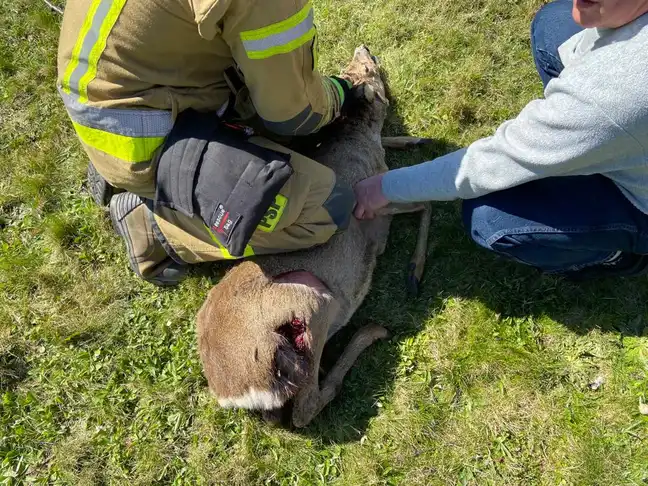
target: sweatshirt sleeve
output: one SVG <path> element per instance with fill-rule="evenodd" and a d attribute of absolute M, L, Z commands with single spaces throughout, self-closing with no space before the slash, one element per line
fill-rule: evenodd
<path fill-rule="evenodd" d="M 638 141 L 608 116 L 590 97 L 587 89 L 574 83 L 575 79 L 556 78 L 548 84 L 544 99 L 532 101 L 524 108 L 518 117 L 501 125 L 493 136 L 476 141 L 468 147 L 419 165 L 393 170 L 384 176 L 382 186 L 385 197 L 393 202 L 410 202 L 436 200 L 470 199 L 546 177 L 565 175 L 586 175 L 603 172 L 613 165 L 619 168 L 618 159 L 628 158 L 642 154 L 644 149 Z M 630 99 L 624 100 L 615 83 L 610 83 L 596 94 L 596 99 L 613 99 L 619 103 L 633 103 Z"/>

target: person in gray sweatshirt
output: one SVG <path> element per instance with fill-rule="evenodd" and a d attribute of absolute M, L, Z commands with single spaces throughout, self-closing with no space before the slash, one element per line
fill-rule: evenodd
<path fill-rule="evenodd" d="M 530 102 L 515 119 L 504 122 L 492 136 L 477 141 L 465 148 L 421 164 L 391 171 L 359 182 L 355 188 L 357 200 L 355 215 L 359 219 L 372 218 L 377 210 L 391 202 L 403 202 L 463 200 L 464 224 L 471 237 L 481 246 L 507 258 L 538 268 L 542 271 L 576 279 L 610 276 L 634 276 L 648 272 L 648 0 L 557 0 L 542 7 L 535 16 L 531 29 L 533 57 L 545 87 L 544 98 Z"/>

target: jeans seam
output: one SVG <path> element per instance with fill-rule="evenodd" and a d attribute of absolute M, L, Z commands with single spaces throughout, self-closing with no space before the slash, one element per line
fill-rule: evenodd
<path fill-rule="evenodd" d="M 577 265 L 572 265 L 562 270 L 558 270 L 546 271 L 546 273 L 555 274 L 562 274 L 566 272 L 574 272 L 579 271 L 585 268 L 589 268 L 590 267 L 599 265 L 605 262 L 612 256 L 617 252 L 612 252 L 604 258 L 594 261 Z"/>
<path fill-rule="evenodd" d="M 626 230 L 633 233 L 638 234 L 634 226 L 622 223 L 615 224 L 596 227 L 573 227 L 555 228 L 535 226 L 530 226 L 519 228 L 513 228 L 498 231 L 486 240 L 486 244 L 492 248 L 492 244 L 505 236 L 525 234 L 536 234 L 540 233 L 563 234 L 568 233 L 575 234 L 602 231 Z"/>
<path fill-rule="evenodd" d="M 542 271 L 547 274 L 561 274 L 572 271 L 578 271 L 588 267 L 599 265 L 607 260 L 617 252 L 612 252 L 605 257 L 591 262 L 580 264 L 571 265 L 566 268 L 553 270 L 548 270 L 540 267 L 535 263 L 527 261 L 519 257 L 503 251 L 492 249 L 493 252 L 497 254 L 505 257 L 513 261 L 536 268 L 541 268 Z"/>
<path fill-rule="evenodd" d="M 568 272 L 574 272 L 593 266 L 600 265 L 618 252 L 611 252 L 601 259 L 585 263 L 571 265 L 565 268 L 552 270 L 548 270 L 537 266 L 537 263 L 531 262 L 505 251 L 495 249 L 489 244 L 490 249 L 495 253 L 522 264 L 541 269 L 543 273 L 559 275 Z"/>

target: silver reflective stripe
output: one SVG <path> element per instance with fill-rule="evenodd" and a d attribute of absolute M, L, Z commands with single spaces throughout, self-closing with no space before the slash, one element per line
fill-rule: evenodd
<path fill-rule="evenodd" d="M 262 39 L 256 40 L 244 40 L 243 43 L 244 47 L 247 52 L 262 51 L 269 49 L 286 45 L 298 39 L 308 33 L 314 27 L 314 14 L 312 8 L 304 20 L 294 27 L 286 31 L 270 35 Z"/>
<path fill-rule="evenodd" d="M 313 112 L 306 122 L 298 128 L 295 132 L 296 135 L 307 135 L 313 133 L 320 124 L 323 118 L 322 114 L 315 113 Z"/>
<path fill-rule="evenodd" d="M 59 92 L 66 107 L 72 121 L 81 125 L 111 133 L 131 137 L 164 137 L 170 132 L 173 125 L 172 115 L 170 111 L 158 110 L 124 109 L 99 108 L 80 103 L 76 96 L 67 94 L 59 88 Z"/>
<path fill-rule="evenodd" d="M 308 107 L 291 119 L 283 122 L 275 122 L 263 120 L 265 127 L 275 133 L 281 135 L 304 135 L 312 133 L 322 120 L 322 115 L 313 112 L 310 104 Z"/>
<path fill-rule="evenodd" d="M 79 61 L 70 78 L 69 86 L 71 91 L 78 94 L 79 92 L 79 82 L 88 69 L 88 60 L 93 47 L 97 41 L 101 27 L 109 11 L 112 4 L 112 0 L 102 0 L 98 6 L 92 21 L 91 27 L 84 39 L 79 55 Z"/>

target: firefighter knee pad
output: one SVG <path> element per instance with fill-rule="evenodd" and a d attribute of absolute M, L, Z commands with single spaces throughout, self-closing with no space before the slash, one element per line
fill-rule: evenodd
<path fill-rule="evenodd" d="M 288 155 L 252 144 L 243 133 L 225 127 L 214 113 L 200 113 L 190 109 L 180 114 L 162 152 L 157 166 L 155 206 L 156 214 L 162 206 L 172 209 L 192 218 L 197 217 L 201 219 L 212 236 L 235 258 L 243 257 L 250 238 L 264 218 L 280 190 L 293 173 Z"/>

